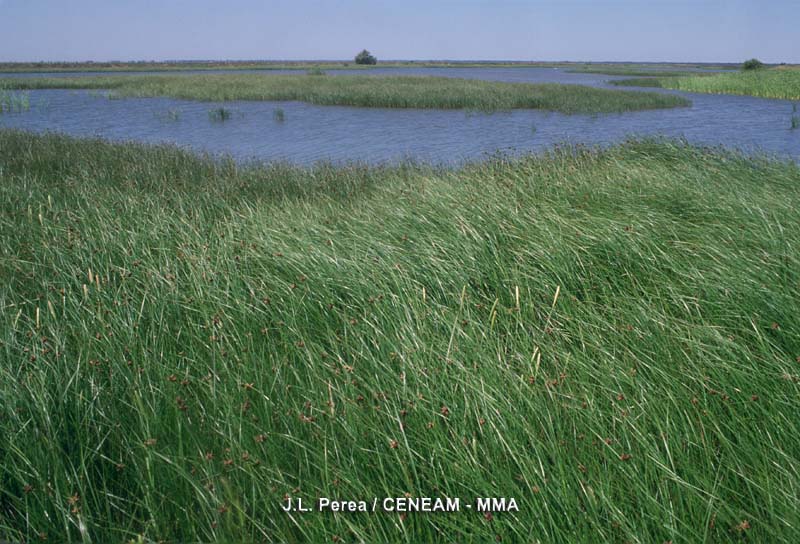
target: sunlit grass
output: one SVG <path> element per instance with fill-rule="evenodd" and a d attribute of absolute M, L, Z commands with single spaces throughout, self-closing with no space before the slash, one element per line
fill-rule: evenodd
<path fill-rule="evenodd" d="M 465 109 L 489 111 L 525 108 L 550 110 L 568 113 L 602 113 L 685 106 L 691 104 L 685 98 L 657 93 L 627 92 L 573 85 L 510 83 L 438 77 L 397 76 L 353 76 L 309 77 L 305 75 L 290 75 L 227 74 L 223 75 L 174 75 L 116 76 L 62 78 L 21 78 L 0 80 L 0 85 L 24 89 L 64 88 L 69 89 L 111 89 L 116 96 L 129 97 L 169 96 L 176 98 L 211 101 L 250 100 L 300 101 L 323 105 L 344 105 L 364 107 Z"/>
<path fill-rule="evenodd" d="M 711 75 L 699 75 L 679 77 L 662 77 L 646 80 L 638 79 L 611 81 L 614 85 L 651 86 L 656 86 L 690 92 L 749 95 L 758 97 L 795 100 L 800 98 L 800 70 L 782 69 L 764 69 Z"/>
<path fill-rule="evenodd" d="M 0 538 L 10 541 L 155 542 L 414 542 L 447 541 L 560 542 L 797 542 L 800 535 L 800 413 L 797 409 L 800 387 L 800 171 L 797 166 L 665 142 L 633 142 L 600 152 L 561 148 L 542 157 L 493 160 L 451 171 L 404 164 L 396 167 L 243 167 L 170 148 L 0 132 L 0 507 Z M 521 512 L 486 517 L 471 511 L 449 514 L 288 515 L 281 511 L 282 497 L 363 499 L 410 496 L 516 497 Z"/>
<path fill-rule="evenodd" d="M 28 92 L 17 92 L 7 90 L 0 86 L 0 114 L 9 113 L 20 113 L 30 110 L 30 97 Z"/>

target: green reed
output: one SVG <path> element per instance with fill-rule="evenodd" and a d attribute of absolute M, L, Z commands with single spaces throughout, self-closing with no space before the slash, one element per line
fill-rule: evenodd
<path fill-rule="evenodd" d="M 601 151 L 570 147 L 516 160 L 501 156 L 453 170 L 409 164 L 393 166 L 240 166 L 230 160 L 198 157 L 179 149 L 0 131 L 0 464 L 0 539 L 17 542 L 280 542 L 797 542 L 800 537 L 800 414 L 796 408 L 800 392 L 800 168 L 796 165 L 664 141 L 635 141 Z M 286 514 L 282 497 L 366 499 L 405 496 L 515 497 L 521 511 L 487 516 L 467 509 L 452 514 Z"/>

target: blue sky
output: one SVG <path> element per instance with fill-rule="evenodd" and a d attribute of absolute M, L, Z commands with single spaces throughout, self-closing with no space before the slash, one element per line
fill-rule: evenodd
<path fill-rule="evenodd" d="M 0 0 L 0 61 L 70 60 L 261 59 L 347 59 L 366 47 L 381 59 L 447 59 L 693 61 L 736 62 L 754 56 L 768 62 L 800 62 L 800 40 L 797 33 L 800 16 L 800 0 L 300 0 Z"/>

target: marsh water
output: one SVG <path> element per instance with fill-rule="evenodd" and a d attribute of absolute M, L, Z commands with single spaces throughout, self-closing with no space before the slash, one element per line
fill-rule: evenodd
<path fill-rule="evenodd" d="M 534 110 L 514 110 L 509 112 L 479 113 L 449 110 L 379 109 L 313 105 L 297 102 L 237 102 L 213 103 L 157 98 L 109 99 L 104 92 L 61 90 L 29 91 L 30 110 L 0 115 L 0 128 L 17 128 L 40 132 L 53 131 L 79 136 L 97 136 L 116 141 L 168 142 L 197 151 L 230 155 L 241 161 L 288 161 L 307 165 L 321 160 L 391 162 L 407 159 L 442 164 L 457 164 L 500 152 L 510 154 L 544 151 L 558 144 L 608 145 L 636 136 L 666 136 L 704 145 L 721 145 L 751 153 L 767 154 L 800 162 L 800 130 L 791 130 L 792 102 L 741 96 L 679 93 L 693 101 L 690 107 L 615 114 L 570 115 Z M 411 67 L 364 70 L 331 70 L 328 77 L 349 73 L 366 76 L 384 74 L 430 75 L 515 82 L 553 82 L 611 88 L 608 82 L 621 77 L 571 72 L 555 68 L 435 68 Z M 213 121 L 208 111 L 223 106 L 234 114 L 225 121 Z M 289 71 L 269 70 L 267 74 Z"/>

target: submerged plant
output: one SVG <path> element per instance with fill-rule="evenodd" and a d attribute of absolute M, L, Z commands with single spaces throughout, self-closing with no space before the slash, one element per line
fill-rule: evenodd
<path fill-rule="evenodd" d="M 157 118 L 167 121 L 179 121 L 181 116 L 180 110 L 174 109 L 170 109 L 163 113 L 157 114 L 156 115 Z"/>
<path fill-rule="evenodd" d="M 220 107 L 212 109 L 208 112 L 210 120 L 216 122 L 224 122 L 232 117 L 232 112 L 224 107 Z"/>
<path fill-rule="evenodd" d="M 273 110 L 273 119 L 278 122 L 282 122 L 281 123 L 285 121 L 285 113 L 283 109 L 283 108 L 278 107 Z"/>
<path fill-rule="evenodd" d="M 113 96 L 111 92 L 107 90 L 99 90 L 93 89 L 95 90 L 91 90 L 87 93 L 90 97 L 97 98 L 104 98 L 109 100 L 113 98 Z"/>
<path fill-rule="evenodd" d="M 794 130 L 800 128 L 800 119 L 797 115 L 793 115 L 791 119 L 791 129 Z"/>

